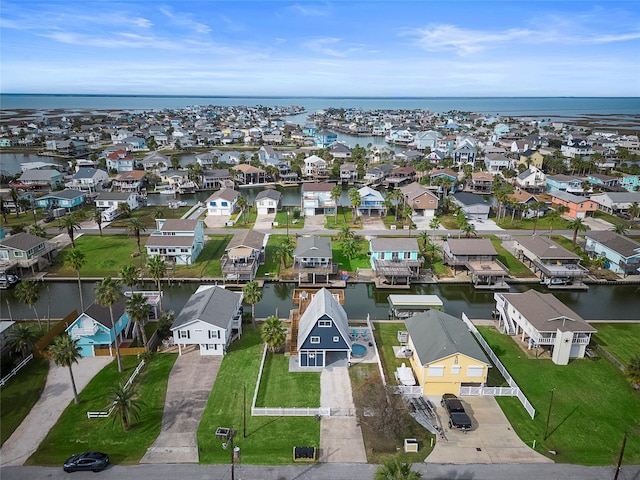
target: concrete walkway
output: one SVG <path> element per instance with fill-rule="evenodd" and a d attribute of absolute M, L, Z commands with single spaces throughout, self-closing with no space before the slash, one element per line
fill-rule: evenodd
<path fill-rule="evenodd" d="M 321 407 L 331 407 L 331 417 L 322 417 L 321 422 L 319 461 L 329 463 L 367 463 L 367 458 L 361 429 L 357 421 L 351 390 L 351 385 L 347 367 L 339 367 L 335 366 L 326 368 L 321 372 Z"/>
<path fill-rule="evenodd" d="M 199 350 L 195 349 L 178 357 L 169 376 L 160 435 L 148 449 L 139 463 L 198 463 L 199 458 L 196 435 L 197 429 L 222 361 L 222 356 L 201 356 Z"/>
<path fill-rule="evenodd" d="M 0 452 L 0 462 L 1 466 L 16 465 L 22 465 L 36 450 L 49 431 L 55 424 L 64 410 L 73 400 L 73 395 L 68 367 L 60 367 L 51 362 L 44 390 L 39 399 L 21 424 L 4 444 Z M 74 364 L 72 368 L 77 389 L 79 394 L 93 377 L 109 363 L 113 361 L 113 357 L 85 357 L 79 359 L 78 364 Z M 97 418 L 95 421 L 104 421 Z"/>

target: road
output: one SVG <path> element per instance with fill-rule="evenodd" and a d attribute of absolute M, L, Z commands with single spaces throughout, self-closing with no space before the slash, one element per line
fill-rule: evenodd
<path fill-rule="evenodd" d="M 414 470 L 421 471 L 423 480 L 527 480 L 535 479 L 554 480 L 606 480 L 614 478 L 615 467 L 591 467 L 557 464 L 536 464 L 448 465 L 419 463 L 413 466 Z M 235 480 L 371 480 L 374 476 L 377 466 L 356 464 L 312 464 L 314 465 L 260 466 L 237 465 L 235 469 Z M 185 478 L 203 480 L 227 480 L 231 478 L 230 465 L 137 465 L 133 466 L 112 466 L 98 475 L 101 480 L 120 480 L 125 479 L 148 480 L 174 480 L 178 478 Z M 36 467 L 5 467 L 0 470 L 1 480 L 48 479 L 69 479 L 69 474 L 63 472 L 62 468 Z M 638 480 L 640 476 L 640 466 L 626 466 L 621 470 L 618 480 Z M 95 479 L 99 478 L 93 472 L 78 472 L 73 474 L 73 480 Z"/>

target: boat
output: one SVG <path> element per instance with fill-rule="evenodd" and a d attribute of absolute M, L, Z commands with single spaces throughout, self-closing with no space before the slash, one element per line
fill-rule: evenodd
<path fill-rule="evenodd" d="M 404 362 L 398 367 L 395 373 L 395 377 L 398 382 L 405 386 L 412 386 L 416 385 L 416 381 L 415 377 L 411 368 L 406 366 Z"/>
<path fill-rule="evenodd" d="M 16 276 L 18 275 L 8 274 L 4 271 L 0 271 L 0 289 L 7 289 L 14 285 L 20 281 L 20 277 Z"/>

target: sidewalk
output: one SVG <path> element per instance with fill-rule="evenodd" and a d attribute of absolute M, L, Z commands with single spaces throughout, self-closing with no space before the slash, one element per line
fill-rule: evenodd
<path fill-rule="evenodd" d="M 52 361 L 45 387 L 39 399 L 21 424 L 0 449 L 0 465 L 22 465 L 36 450 L 49 431 L 55 424 L 64 410 L 73 399 L 73 395 L 68 368 L 56 366 Z M 111 357 L 84 357 L 79 359 L 78 364 L 72 367 L 78 393 L 80 393 L 94 376 L 114 359 Z M 95 421 L 105 421 L 99 419 Z"/>

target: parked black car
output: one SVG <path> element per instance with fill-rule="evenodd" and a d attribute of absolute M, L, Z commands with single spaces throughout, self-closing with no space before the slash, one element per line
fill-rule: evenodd
<path fill-rule="evenodd" d="M 97 472 L 105 469 L 109 464 L 109 459 L 108 455 L 100 452 L 89 451 L 76 455 L 74 455 L 65 461 L 63 468 L 65 472 L 84 471 L 90 471 Z"/>
<path fill-rule="evenodd" d="M 452 394 L 444 394 L 441 401 L 441 406 L 444 407 L 448 414 L 449 418 L 448 425 L 450 429 L 455 428 L 465 431 L 470 430 L 472 425 L 469 417 L 466 413 L 462 401 Z"/>

